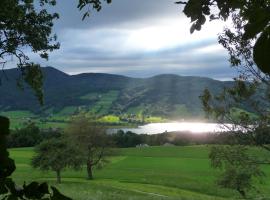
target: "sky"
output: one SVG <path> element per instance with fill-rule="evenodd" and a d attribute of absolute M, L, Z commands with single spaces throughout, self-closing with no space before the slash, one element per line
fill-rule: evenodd
<path fill-rule="evenodd" d="M 160 74 L 173 74 L 193 76 L 204 76 L 222 80 L 229 80 L 236 75 L 235 71 L 231 69 L 228 60 L 228 55 L 226 51 L 217 41 L 218 33 L 222 32 L 225 24 L 217 21 L 209 22 L 205 25 L 201 31 L 190 34 L 189 30 L 191 25 L 190 20 L 182 13 L 183 7 L 175 4 L 175 0 L 114 0 L 108 5 L 104 4 L 102 10 L 97 13 L 93 11 L 91 16 L 83 21 L 81 20 L 83 13 L 78 11 L 76 7 L 76 1 L 72 0 L 58 1 L 57 6 L 51 10 L 56 11 L 60 13 L 60 18 L 55 24 L 54 31 L 57 35 L 61 45 L 60 49 L 50 54 L 49 61 L 44 61 L 40 59 L 35 54 L 30 54 L 31 60 L 41 63 L 44 66 L 51 66 L 70 74 L 76 74 L 88 72 L 119 74 L 134 77 L 148 77 Z"/>

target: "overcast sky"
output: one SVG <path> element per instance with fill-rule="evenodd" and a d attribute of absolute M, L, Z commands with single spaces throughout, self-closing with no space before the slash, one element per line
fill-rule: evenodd
<path fill-rule="evenodd" d="M 230 67 L 227 53 L 217 42 L 217 34 L 222 31 L 224 24 L 217 22 L 207 23 L 202 30 L 191 35 L 189 31 L 190 25 L 190 20 L 183 15 L 181 6 L 174 4 L 175 0 L 113 0 L 112 4 L 104 5 L 103 9 L 98 13 L 92 13 L 91 17 L 81 21 L 82 13 L 76 9 L 76 1 L 72 0 L 65 0 L 63 1 L 58 1 L 58 5 L 54 9 L 60 13 L 60 18 L 55 24 L 54 32 L 58 35 L 58 39 L 61 44 L 61 49 L 50 54 L 50 58 L 48 62 L 42 61 L 36 56 L 31 56 L 32 60 L 39 62 L 44 66 L 52 66 L 70 74 L 76 74 L 84 72 L 95 72 L 119 74 L 135 77 L 147 77 L 159 74 L 168 73 L 183 75 L 206 76 L 218 79 L 229 79 L 236 74 Z"/>

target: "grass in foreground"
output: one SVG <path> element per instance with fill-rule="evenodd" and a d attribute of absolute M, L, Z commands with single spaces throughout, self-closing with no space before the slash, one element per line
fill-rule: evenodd
<path fill-rule="evenodd" d="M 182 200 L 210 200 L 239 199 L 240 197 L 237 193 L 232 191 L 218 188 L 215 184 L 215 179 L 218 172 L 210 168 L 208 157 L 208 148 L 205 146 L 192 146 L 188 147 L 156 147 L 119 149 L 119 155 L 111 158 L 111 163 L 101 170 L 96 170 L 94 173 L 95 180 L 89 181 L 85 179 L 86 175 L 85 171 L 77 171 L 66 170 L 62 175 L 63 179 L 63 183 L 57 186 L 62 192 L 76 200 L 99 199 L 115 199 L 150 200 L 155 199 Z M 51 184 L 55 184 L 55 174 L 51 172 L 45 173 L 31 168 L 30 163 L 33 153 L 33 148 L 24 148 L 20 149 L 11 149 L 11 155 L 15 160 L 17 164 L 17 169 L 13 177 L 19 182 L 35 180 L 38 181 L 47 181 Z M 270 185 L 270 180 L 266 177 L 264 185 L 258 185 L 259 190 L 266 196 L 270 196 L 270 192 L 268 189 Z M 270 167 L 265 165 L 264 169 L 268 177 L 270 177 Z M 259 196 L 253 192 L 252 196 Z"/>

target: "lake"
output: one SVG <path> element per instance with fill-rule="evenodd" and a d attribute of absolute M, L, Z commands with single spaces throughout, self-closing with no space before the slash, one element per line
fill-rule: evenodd
<path fill-rule="evenodd" d="M 220 132 L 225 131 L 224 127 L 223 127 L 219 124 L 215 123 L 211 123 L 191 122 L 172 122 L 168 123 L 152 123 L 140 126 L 136 128 L 127 128 L 109 129 L 108 133 L 115 133 L 119 130 L 122 130 L 126 132 L 129 131 L 133 132 L 137 134 L 155 134 L 167 132 L 182 131 L 188 131 L 192 133 L 209 133 Z"/>

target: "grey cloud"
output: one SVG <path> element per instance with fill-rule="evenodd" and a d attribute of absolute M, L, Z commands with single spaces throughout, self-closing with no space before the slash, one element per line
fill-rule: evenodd
<path fill-rule="evenodd" d="M 55 67 L 68 73 L 97 72 L 120 74 L 135 77 L 147 77 L 164 73 L 172 73 L 182 75 L 205 76 L 220 79 L 228 79 L 236 74 L 234 70 L 230 69 L 225 50 L 211 53 L 203 52 L 197 50 L 217 44 L 217 38 L 209 36 L 209 39 L 202 39 L 199 41 L 194 41 L 184 44 L 178 44 L 173 47 L 168 47 L 157 50 L 145 51 L 130 49 L 126 47 L 122 49 L 120 45 L 126 36 L 125 31 L 138 29 L 162 23 L 166 23 L 166 20 L 175 19 L 179 21 L 186 17 L 181 13 L 181 9 L 178 5 L 174 4 L 175 0 L 113 0 L 112 4 L 108 5 L 104 5 L 103 9 L 98 13 L 93 13 L 91 17 L 82 22 L 81 20 L 82 14 L 76 7 L 76 1 L 71 1 L 64 0 L 58 1 L 58 5 L 52 10 L 59 11 L 61 16 L 60 20 L 56 22 L 55 30 L 59 37 L 59 40 L 62 44 L 61 49 L 52 53 L 49 62 L 41 61 L 37 56 L 31 55 L 32 60 L 40 63 L 45 66 L 47 65 Z M 117 45 L 111 44 L 112 41 Z"/>
<path fill-rule="evenodd" d="M 85 48 L 86 49 L 70 49 L 65 56 L 56 55 L 51 58 L 51 64 L 69 73 L 92 72 L 114 73 L 136 77 L 147 77 L 158 74 L 165 73 L 173 73 L 181 75 L 185 75 L 208 76 L 213 78 L 226 79 L 235 74 L 234 70 L 229 70 L 229 64 L 227 60 L 226 52 L 214 53 L 207 53 L 195 54 L 194 51 L 198 48 L 202 47 L 207 44 L 211 45 L 214 41 L 201 41 L 200 43 L 191 45 L 186 47 L 184 46 L 177 47 L 167 50 L 145 53 L 134 53 L 122 55 L 118 55 L 117 52 L 111 54 L 105 51 Z"/>
<path fill-rule="evenodd" d="M 137 60 L 135 59 L 142 59 L 146 57 L 150 58 L 153 57 L 157 59 L 158 58 L 178 57 L 182 54 L 189 54 L 196 50 L 197 49 L 205 47 L 212 45 L 216 45 L 216 40 L 214 39 L 208 39 L 210 40 L 205 40 L 188 44 L 183 45 L 179 45 L 175 47 L 171 48 L 158 50 L 154 50 L 149 52 L 144 52 L 140 51 L 129 53 L 127 52 L 123 54 L 122 52 L 121 54 L 116 50 L 114 51 L 106 49 L 106 47 L 102 49 L 98 49 L 93 47 L 73 47 L 71 44 L 69 48 L 62 49 L 61 53 L 66 57 L 68 57 L 72 59 L 87 59 L 108 60 L 112 60 L 120 58 L 124 60 L 129 59 Z M 199 59 L 197 58 L 201 55 L 194 55 L 193 53 L 193 59 Z M 55 59 L 55 57 L 59 56 L 57 52 L 57 55 L 51 59 Z M 186 59 L 186 56 L 191 56 L 189 55 L 184 55 Z M 102 40 L 102 37 L 99 39 Z"/>
<path fill-rule="evenodd" d="M 60 19 L 56 23 L 56 30 L 60 31 L 67 28 L 75 29 L 96 28 L 106 27 L 117 28 L 123 27 L 132 28 L 137 28 L 142 26 L 142 25 L 154 23 L 159 21 L 161 17 L 163 18 L 170 17 L 179 18 L 183 17 L 181 10 L 181 6 L 175 4 L 173 0 L 113 0 L 111 4 L 103 4 L 102 10 L 98 13 L 93 10 L 91 15 L 88 19 L 87 17 L 82 23 L 81 18 L 82 20 L 83 11 L 80 12 L 76 7 L 77 1 L 64 0 L 58 2 L 57 6 L 50 10 L 60 13 Z"/>

